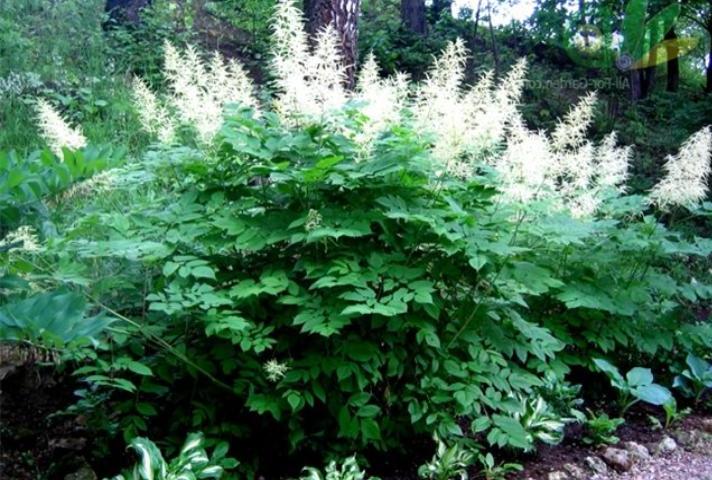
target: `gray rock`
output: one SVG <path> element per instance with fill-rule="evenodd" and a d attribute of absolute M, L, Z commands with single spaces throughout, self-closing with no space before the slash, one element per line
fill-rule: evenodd
<path fill-rule="evenodd" d="M 697 443 L 697 439 L 699 434 L 697 430 L 687 431 L 679 430 L 674 433 L 675 438 L 680 446 L 684 448 L 688 449 L 692 447 Z"/>
<path fill-rule="evenodd" d="M 657 455 L 665 455 L 669 454 L 673 452 L 677 449 L 677 445 L 674 439 L 666 435 L 656 446 L 654 452 Z"/>
<path fill-rule="evenodd" d="M 674 437 L 677 441 L 679 447 L 691 452 L 708 456 L 712 455 L 712 435 L 701 430 L 691 430 L 689 431 L 679 431 L 675 432 Z"/>
<path fill-rule="evenodd" d="M 87 465 L 83 465 L 80 469 L 73 473 L 69 474 L 64 477 L 64 480 L 97 480 L 97 476 L 95 472 Z"/>
<path fill-rule="evenodd" d="M 553 471 L 555 472 L 550 472 L 548 475 L 547 480 L 570 480 L 570 477 L 565 473 L 561 471 Z"/>
<path fill-rule="evenodd" d="M 604 451 L 602 455 L 603 460 L 611 467 L 616 470 L 622 472 L 629 471 L 633 465 L 633 460 L 628 451 L 622 449 L 611 447 L 607 447 Z"/>
<path fill-rule="evenodd" d="M 563 465 L 563 470 L 568 474 L 571 479 L 576 480 L 588 480 L 589 478 L 584 469 L 575 464 L 571 463 L 566 463 L 568 464 Z"/>
<path fill-rule="evenodd" d="M 701 423 L 702 429 L 704 432 L 711 433 L 712 435 L 712 418 L 706 418 L 708 419 L 703 419 Z"/>
<path fill-rule="evenodd" d="M 628 451 L 633 460 L 640 463 L 650 460 L 651 456 L 649 450 L 644 446 L 640 444 L 635 442 L 630 441 L 624 443 L 624 447 L 626 451 Z"/>
<path fill-rule="evenodd" d="M 594 456 L 587 456 L 584 461 L 586 465 L 593 473 L 597 474 L 604 475 L 608 473 L 608 468 L 605 462 L 601 458 Z"/>

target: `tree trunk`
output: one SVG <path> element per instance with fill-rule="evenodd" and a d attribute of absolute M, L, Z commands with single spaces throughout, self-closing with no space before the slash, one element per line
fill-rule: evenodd
<path fill-rule="evenodd" d="M 638 69 L 634 69 L 629 71 L 630 79 L 630 92 L 631 100 L 635 101 L 639 100 L 643 98 L 642 83 L 642 70 Z"/>
<path fill-rule="evenodd" d="M 400 8 L 401 20 L 404 26 L 409 30 L 420 35 L 425 35 L 427 32 L 427 26 L 425 12 L 425 0 L 401 0 Z"/>
<path fill-rule="evenodd" d="M 134 25 L 139 23 L 141 10 L 150 5 L 152 0 L 106 0 L 105 7 L 105 13 L 109 16 L 104 24 L 104 28 L 111 26 L 126 24 L 132 24 Z"/>
<path fill-rule="evenodd" d="M 657 71 L 657 66 L 653 63 L 656 61 L 655 52 L 652 52 L 651 57 L 651 61 L 653 64 L 649 67 L 643 69 L 641 73 L 642 77 L 642 94 L 643 98 L 647 98 L 652 93 L 655 83 L 655 79 Z"/>
<path fill-rule="evenodd" d="M 670 92 L 678 92 L 680 71 L 679 70 L 679 58 L 678 60 L 679 50 L 675 44 L 668 43 L 666 47 L 667 63 L 667 83 L 666 90 Z M 675 40 L 678 38 L 673 27 L 665 36 L 665 40 Z"/>
<path fill-rule="evenodd" d="M 709 19 L 708 28 L 708 35 L 710 39 L 710 47 L 708 51 L 708 62 L 706 68 L 706 86 L 705 91 L 708 93 L 712 93 L 712 14 Z"/>
<path fill-rule="evenodd" d="M 492 15 L 491 0 L 488 0 L 488 15 L 490 36 L 491 40 L 494 63 L 494 72 L 496 77 L 499 72 L 499 58 L 497 44 L 495 36 L 494 29 L 492 21 Z"/>
<path fill-rule="evenodd" d="M 328 25 L 332 25 L 338 35 L 342 55 L 344 60 L 346 73 L 346 85 L 349 89 L 355 86 L 355 77 L 358 55 L 357 48 L 358 30 L 359 0 L 309 0 L 306 12 L 308 16 L 308 29 L 312 35 Z"/>
<path fill-rule="evenodd" d="M 473 32 L 473 40 L 476 40 L 477 36 L 477 34 L 480 18 L 482 2 L 482 0 L 478 0 L 477 8 L 476 10 L 474 23 Z"/>
<path fill-rule="evenodd" d="M 655 84 L 657 69 L 657 51 L 652 43 L 650 39 L 646 39 L 646 50 L 648 53 L 647 67 L 644 68 L 642 72 L 642 96 L 645 98 L 652 94 Z M 651 31 L 650 35 L 655 38 L 659 38 L 659 36 L 665 32 L 660 31 L 660 27 L 656 25 L 652 28 L 656 29 Z"/>
<path fill-rule="evenodd" d="M 432 8 L 434 22 L 435 21 L 439 20 L 442 15 L 445 11 L 449 11 L 452 5 L 452 0 L 433 0 L 431 10 Z"/>

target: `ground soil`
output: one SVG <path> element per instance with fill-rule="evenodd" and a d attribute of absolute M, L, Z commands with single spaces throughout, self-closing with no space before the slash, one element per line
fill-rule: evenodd
<path fill-rule="evenodd" d="M 65 475 L 76 471 L 84 462 L 84 457 L 90 446 L 90 442 L 84 429 L 74 416 L 54 415 L 76 401 L 73 392 L 76 387 L 72 377 L 58 376 L 36 367 L 20 367 L 5 378 L 0 385 L 0 480 L 63 479 Z"/>
<path fill-rule="evenodd" d="M 672 455 L 655 458 L 643 466 L 637 466 L 631 471 L 624 474 L 612 473 L 604 477 L 595 477 L 599 480 L 712 480 L 712 444 L 708 454 L 687 452 L 680 448 Z M 533 457 L 519 462 L 524 465 L 525 469 L 510 478 L 518 480 L 522 479 L 546 480 L 550 472 L 562 471 L 565 464 L 570 463 L 583 467 L 585 457 L 600 454 L 602 449 L 584 445 L 581 440 L 583 432 L 580 427 L 576 426 L 567 432 L 564 443 L 554 446 L 541 446 Z M 647 416 L 657 413 L 654 409 L 639 405 L 637 410 L 632 411 L 625 424 L 620 427 L 616 434 L 622 442 L 632 441 L 646 446 L 660 441 L 668 432 L 653 428 Z M 709 418 L 709 415 L 695 414 L 684 419 L 673 428 L 677 430 L 690 431 L 701 428 L 702 419 Z"/>

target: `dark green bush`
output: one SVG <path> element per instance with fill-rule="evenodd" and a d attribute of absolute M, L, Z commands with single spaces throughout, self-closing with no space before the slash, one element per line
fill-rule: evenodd
<path fill-rule="evenodd" d="M 316 124 L 287 130 L 270 113 L 258 118 L 243 113 L 229 118 L 218 146 L 204 155 L 184 150 L 157 150 L 147 166 L 162 187 L 111 214 L 81 220 L 60 249 L 94 262 L 101 259 L 115 276 L 92 287 L 97 297 L 125 322 L 126 330 L 113 338 L 113 358 L 82 369 L 82 374 L 127 381 L 108 404 L 121 411 L 120 422 L 127 438 L 143 431 L 179 439 L 188 428 L 202 428 L 209 436 L 245 442 L 247 452 L 257 449 L 263 431 L 273 432 L 267 440 L 273 449 L 343 453 L 358 448 L 392 449 L 405 446 L 414 435 L 471 436 L 492 445 L 529 449 L 536 439 L 559 438 L 560 423 L 546 410 L 533 420 L 523 400 L 542 390 L 546 371 L 565 373 L 575 364 L 590 368 L 590 358 L 605 355 L 624 366 L 632 358 L 674 357 L 680 350 L 711 346 L 710 325 L 696 321 L 685 303 L 710 297 L 710 290 L 669 268 L 670 260 L 709 254 L 709 240 L 683 238 L 643 214 L 648 204 L 640 196 L 610 200 L 598 219 L 577 220 L 539 204 L 506 206 L 497 195 L 495 178 L 485 171 L 469 180 L 435 175 L 429 150 L 406 125 L 382 136 L 366 160 L 350 139 Z"/>

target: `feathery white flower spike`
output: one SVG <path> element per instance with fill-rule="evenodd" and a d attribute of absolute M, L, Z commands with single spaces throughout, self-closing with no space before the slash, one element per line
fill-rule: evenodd
<path fill-rule="evenodd" d="M 302 13 L 296 6 L 294 0 L 278 0 L 272 24 L 273 33 L 272 66 L 276 77 L 275 84 L 278 93 L 275 103 L 275 109 L 286 124 L 297 124 L 301 118 L 322 120 L 344 105 L 350 99 L 344 88 L 345 71 L 342 58 L 338 44 L 339 40 L 333 26 L 329 25 L 316 34 L 314 51 L 309 50 Z"/>
<path fill-rule="evenodd" d="M 467 127 L 468 123 L 466 103 L 462 101 L 462 83 L 467 52 L 462 40 L 458 39 L 454 42 L 450 42 L 440 56 L 436 58 L 433 67 L 428 74 L 426 79 L 418 88 L 413 106 L 416 125 L 423 132 L 433 135 L 433 155 L 441 167 L 441 173 L 447 173 L 458 176 L 469 176 L 473 167 L 461 158 L 467 147 Z"/>
<path fill-rule="evenodd" d="M 590 127 L 595 111 L 595 106 L 597 102 L 597 95 L 594 93 L 589 93 L 581 99 L 577 105 L 571 110 L 557 126 L 552 135 L 552 144 L 554 149 L 558 151 L 562 151 L 568 148 L 576 148 L 584 144 L 586 137 L 586 131 Z"/>
<path fill-rule="evenodd" d="M 294 122 L 300 114 L 310 114 L 315 106 L 311 101 L 312 95 L 309 82 L 309 70 L 310 56 L 302 13 L 296 6 L 294 0 L 281 0 L 277 2 L 272 22 L 272 68 L 275 75 L 275 85 L 279 93 L 275 101 L 275 108 L 282 120 L 289 124 Z"/>
<path fill-rule="evenodd" d="M 206 64 L 191 45 L 182 53 L 167 41 L 164 48 L 165 73 L 173 93 L 171 101 L 182 121 L 194 127 L 198 133 L 200 140 L 205 143 L 209 143 L 222 125 L 225 107 L 230 104 L 257 109 L 259 105 L 254 96 L 253 86 L 242 66 L 234 60 L 226 63 L 220 53 L 215 53 L 210 63 Z"/>
<path fill-rule="evenodd" d="M 617 134 L 613 132 L 606 136 L 595 152 L 598 160 L 596 182 L 599 187 L 617 190 L 622 193 L 626 190 L 625 183 L 629 176 L 629 168 L 633 149 L 629 146 L 621 147 L 617 147 Z"/>
<path fill-rule="evenodd" d="M 79 128 L 72 128 L 59 113 L 44 99 L 37 99 L 36 110 L 39 128 L 43 137 L 52 151 L 61 159 L 63 158 L 62 148 L 65 147 L 74 150 L 85 147 L 87 143 L 86 139 Z"/>
<path fill-rule="evenodd" d="M 0 239 L 0 248 L 5 248 L 9 251 L 18 251 L 28 253 L 35 253 L 41 251 L 41 245 L 34 227 L 24 225 L 19 227 L 15 230 L 8 233 L 4 238 Z"/>
<path fill-rule="evenodd" d="M 668 156 L 665 166 L 666 175 L 651 191 L 650 198 L 653 203 L 663 208 L 673 206 L 690 207 L 696 205 L 706 197 L 708 192 L 707 182 L 711 169 L 710 162 L 712 154 L 712 128 L 708 126 L 697 132 L 687 139 L 676 156 Z"/>
<path fill-rule="evenodd" d="M 157 137 L 159 141 L 165 144 L 171 143 L 175 136 L 175 126 L 173 121 L 166 108 L 162 106 L 156 96 L 140 78 L 134 77 L 132 84 L 132 91 L 134 103 L 141 123 L 144 128 L 148 133 Z"/>
<path fill-rule="evenodd" d="M 358 78 L 355 97 L 361 104 L 360 111 L 364 119 L 355 132 L 349 132 L 354 139 L 362 148 L 362 156 L 367 156 L 375 140 L 381 132 L 398 123 L 407 98 L 409 82 L 405 74 L 397 74 L 393 77 L 381 79 L 378 73 L 379 69 L 374 56 L 371 52 L 367 57 Z"/>
<path fill-rule="evenodd" d="M 513 117 L 520 115 L 517 109 L 520 101 L 524 86 L 527 69 L 527 64 L 526 59 L 522 58 L 515 63 L 504 78 L 499 84 L 494 94 L 496 107 L 499 111 L 499 123 L 509 123 Z"/>
<path fill-rule="evenodd" d="M 495 167 L 503 183 L 502 187 L 505 198 L 509 201 L 525 203 L 538 197 L 549 196 L 554 188 L 551 165 L 552 155 L 547 137 L 542 133 L 531 132 L 522 127 L 515 129 L 503 155 L 496 160 Z"/>
<path fill-rule="evenodd" d="M 316 34 L 314 52 L 310 59 L 311 87 L 317 104 L 321 105 L 321 110 L 330 111 L 342 106 L 346 100 L 346 95 L 344 87 L 345 75 L 345 69 L 341 60 L 337 34 L 333 25 L 329 24 Z"/>

